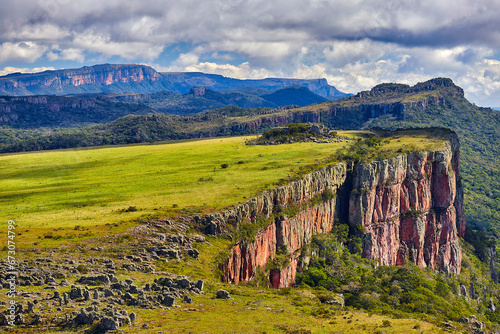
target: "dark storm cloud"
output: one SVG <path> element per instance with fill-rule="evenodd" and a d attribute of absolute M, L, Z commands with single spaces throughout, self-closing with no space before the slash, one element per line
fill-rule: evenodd
<path fill-rule="evenodd" d="M 365 31 L 365 36 L 375 41 L 393 43 L 408 47 L 419 47 L 423 46 L 434 47 L 453 47 L 459 45 L 485 45 L 493 47 L 500 47 L 500 37 L 498 33 L 500 30 L 500 21 L 496 20 L 491 20 L 484 22 L 464 22 L 456 23 L 452 25 L 423 32 L 416 32 L 409 30 L 394 28 L 376 28 Z"/>
<path fill-rule="evenodd" d="M 109 34 L 122 41 L 137 39 L 127 29 L 131 23 L 146 17 L 160 21 L 154 36 L 158 43 L 172 42 L 162 36 L 166 33 L 199 42 L 210 42 L 230 38 L 232 32 L 241 30 L 248 39 L 270 39 L 275 31 L 282 30 L 304 34 L 309 38 L 320 40 L 358 40 L 364 38 L 410 46 L 452 46 L 467 43 L 479 43 L 498 46 L 500 26 L 497 1 L 484 1 L 480 3 L 472 1 L 443 1 L 439 3 L 423 1 L 403 1 L 396 3 L 385 1 L 305 1 L 301 0 L 283 1 L 257 1 L 223 0 L 201 1 L 98 1 L 75 2 L 66 0 L 41 0 L 37 2 L 22 0 L 1 3 L 0 20 L 3 30 L 1 34 L 3 42 L 14 40 L 17 31 L 21 31 L 29 26 L 51 24 L 75 34 L 82 33 L 89 29 L 98 30 L 103 34 Z M 256 35 L 257 30 L 268 34 L 264 34 Z"/>

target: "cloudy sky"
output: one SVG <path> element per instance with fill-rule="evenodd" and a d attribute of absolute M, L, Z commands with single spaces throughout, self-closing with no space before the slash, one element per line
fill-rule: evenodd
<path fill-rule="evenodd" d="M 326 78 L 330 84 L 345 92 L 355 93 L 383 82 L 415 83 L 439 76 L 450 77 L 465 90 L 468 99 L 481 106 L 500 107 L 500 0 L 240 0 L 143 0 L 139 1 L 121 0 L 27 0 L 5 1 L 0 1 L 0 75 L 21 71 L 25 72 L 78 67 L 103 63 L 137 63 L 149 65 L 160 71 L 199 71 L 241 78 L 287 77 L 306 78 Z"/>

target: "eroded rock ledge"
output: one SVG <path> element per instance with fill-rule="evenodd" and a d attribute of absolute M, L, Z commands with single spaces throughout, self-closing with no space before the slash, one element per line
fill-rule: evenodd
<path fill-rule="evenodd" d="M 312 235 L 319 233 L 324 234 L 330 232 L 336 217 L 352 226 L 364 225 L 363 248 L 363 257 L 378 260 L 381 265 L 399 265 L 410 259 L 419 266 L 442 270 L 447 273 L 459 273 L 461 268 L 461 250 L 458 243 L 458 237 L 463 235 L 465 228 L 463 213 L 463 192 L 459 175 L 459 146 L 458 137 L 452 133 L 444 149 L 431 152 L 414 153 L 386 160 L 354 165 L 342 163 L 327 167 L 307 175 L 302 179 L 264 193 L 230 210 L 196 218 L 207 227 L 207 232 L 213 234 L 224 233 L 230 224 L 237 230 L 242 223 L 255 223 L 259 219 L 273 219 L 268 226 L 261 229 L 252 241 L 238 243 L 232 248 L 226 261 L 220 265 L 222 281 L 236 283 L 248 281 L 254 277 L 259 267 L 263 268 L 282 249 L 287 249 L 290 263 L 284 268 L 270 270 L 270 279 L 273 286 L 277 288 L 293 285 L 296 273 L 300 268 L 299 258 L 301 248 L 310 242 Z M 284 214 L 276 216 L 272 214 L 276 206 L 285 207 L 298 207 L 302 208 L 291 217 Z M 336 195 L 317 201 L 313 200 L 323 195 L 325 190 Z"/>

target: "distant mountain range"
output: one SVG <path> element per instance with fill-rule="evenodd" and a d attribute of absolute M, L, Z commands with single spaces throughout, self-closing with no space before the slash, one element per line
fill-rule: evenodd
<path fill-rule="evenodd" d="M 191 88 L 190 92 L 186 94 L 170 91 L 163 91 L 147 94 L 92 93 L 66 96 L 48 95 L 16 96 L 8 96 L 0 97 L 0 126 L 6 126 L 15 128 L 64 127 L 78 127 L 98 123 L 106 123 L 127 115 L 141 115 L 159 113 L 178 115 L 192 114 L 227 106 L 234 106 L 246 108 L 276 108 L 289 104 L 295 107 L 303 106 L 326 101 L 326 99 L 312 92 L 307 88 L 300 86 L 290 86 L 272 91 L 256 88 L 250 88 L 246 89 L 236 88 L 229 90 L 213 91 L 203 86 Z"/>
<path fill-rule="evenodd" d="M 56 70 L 30 74 L 14 73 L 0 77 L 0 95 L 15 96 L 38 95 L 61 95 L 109 92 L 131 94 L 152 93 L 166 90 L 185 94 L 189 92 L 192 87 L 203 86 L 215 91 L 245 87 L 263 89 L 270 91 L 290 86 L 302 86 L 327 99 L 333 100 L 350 95 L 341 92 L 327 83 L 326 79 L 317 79 L 313 80 L 272 78 L 257 80 L 244 80 L 229 78 L 219 75 L 195 72 L 169 73 L 161 73 L 148 66 L 142 65 L 101 64 L 103 65 L 87 66 L 81 68 Z"/>

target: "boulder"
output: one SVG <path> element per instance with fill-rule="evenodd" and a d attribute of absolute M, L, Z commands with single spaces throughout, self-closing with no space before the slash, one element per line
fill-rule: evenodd
<path fill-rule="evenodd" d="M 178 280 L 177 281 L 178 286 L 184 289 L 185 289 L 189 288 L 190 284 L 189 280 L 185 278 L 182 278 Z"/>
<path fill-rule="evenodd" d="M 102 275 L 92 276 L 82 276 L 75 282 L 87 285 L 108 285 L 110 282 L 109 276 L 103 274 Z"/>
<path fill-rule="evenodd" d="M 102 292 L 104 293 L 104 297 L 113 297 L 114 295 L 114 294 L 110 289 L 106 289 Z"/>
<path fill-rule="evenodd" d="M 325 301 L 326 304 L 332 305 L 336 305 L 342 307 L 346 306 L 345 305 L 345 302 L 344 295 L 339 293 Z"/>
<path fill-rule="evenodd" d="M 202 291 L 204 287 L 204 281 L 202 280 L 198 280 L 195 285 L 195 286 L 198 290 Z"/>
<path fill-rule="evenodd" d="M 221 290 L 223 289 L 216 291 L 216 298 L 223 299 L 229 299 L 231 298 L 229 292 L 225 290 Z"/>
<path fill-rule="evenodd" d="M 70 291 L 69 294 L 69 298 L 73 300 L 83 298 L 83 292 L 81 288 L 82 287 L 72 286 Z"/>
<path fill-rule="evenodd" d="M 119 327 L 119 323 L 114 319 L 112 317 L 106 316 L 101 319 L 101 324 L 100 322 L 99 328 L 106 331 L 109 330 L 117 330 Z"/>
<path fill-rule="evenodd" d="M 163 305 L 170 307 L 174 305 L 175 300 L 176 299 L 171 296 L 167 295 L 160 295 L 159 298 L 161 298 L 160 303 Z"/>

